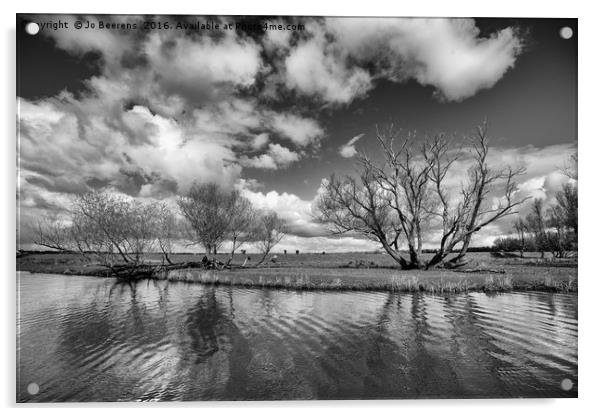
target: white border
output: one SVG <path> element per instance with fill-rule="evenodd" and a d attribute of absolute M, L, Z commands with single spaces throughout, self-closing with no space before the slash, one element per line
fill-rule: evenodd
<path fill-rule="evenodd" d="M 600 19 L 593 2 L 587 5 L 566 1 L 545 1 L 505 0 L 494 3 L 482 1 L 423 1 L 399 2 L 371 0 L 356 4 L 318 0 L 303 0 L 295 2 L 253 0 L 202 2 L 168 0 L 164 2 L 105 0 L 95 2 L 38 0 L 40 1 L 3 2 L 2 9 L 3 50 L 1 67 L 4 97 L 1 101 L 4 133 L 2 157 L 2 223 L 3 237 L 0 251 L 4 268 L 2 293 L 5 312 L 2 322 L 2 370 L 0 374 L 2 400 L 0 404 L 11 413 L 15 411 L 30 413 L 41 411 L 49 415 L 81 414 L 79 407 L 86 407 L 85 413 L 104 414 L 106 406 L 126 412 L 142 412 L 146 415 L 163 415 L 169 408 L 188 413 L 207 412 L 257 414 L 291 414 L 324 413 L 342 409 L 347 414 L 364 416 L 372 408 L 381 413 L 414 412 L 421 415 L 437 414 L 446 416 L 475 414 L 504 415 L 511 413 L 541 412 L 547 415 L 590 414 L 595 410 L 601 371 L 599 360 L 601 345 L 600 327 L 601 265 L 597 247 L 600 221 L 596 211 L 600 210 L 599 159 L 601 154 L 599 118 L 601 93 L 600 84 Z M 579 399 L 552 400 L 463 400 L 316 402 L 279 402 L 140 404 L 24 406 L 15 404 L 15 239 L 15 112 L 15 17 L 16 13 L 48 13 L 215 14 L 323 15 L 390 16 L 579 17 L 579 133 L 581 249 L 580 262 L 579 325 Z"/>

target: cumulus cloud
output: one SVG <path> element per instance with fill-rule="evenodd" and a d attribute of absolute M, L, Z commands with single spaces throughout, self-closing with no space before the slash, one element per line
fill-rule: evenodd
<path fill-rule="evenodd" d="M 510 26 L 486 37 L 482 37 L 473 19 L 367 18 L 328 18 L 323 21 L 315 21 L 307 25 L 308 35 L 305 40 L 292 46 L 284 63 L 284 81 L 288 87 L 302 94 L 317 97 L 330 104 L 345 104 L 365 95 L 373 86 L 375 80 L 383 78 L 395 82 L 402 82 L 413 78 L 422 85 L 434 87 L 439 97 L 445 100 L 460 101 L 473 95 L 480 90 L 492 87 L 514 64 L 522 49 L 522 41 L 516 30 Z"/>
<path fill-rule="evenodd" d="M 269 51 L 276 49 L 286 48 L 289 44 L 293 32 L 288 30 L 270 30 L 265 33 L 264 44 L 265 48 Z M 282 20 L 276 20 L 270 23 L 277 25 L 285 24 Z"/>
<path fill-rule="evenodd" d="M 175 32 L 155 32 L 134 36 L 132 31 L 104 30 L 90 36 L 75 30 L 43 32 L 54 40 L 57 47 L 75 55 L 84 55 L 91 52 L 100 55 L 98 73 L 84 82 L 86 89 L 75 94 L 64 91 L 53 97 L 19 101 L 20 159 L 25 188 L 34 186 L 59 193 L 80 193 L 90 189 L 111 186 L 126 193 L 143 197 L 162 196 L 185 191 L 192 181 L 212 181 L 231 186 L 239 179 L 243 164 L 261 166 L 268 169 L 283 168 L 304 156 L 278 143 L 270 143 L 270 133 L 301 146 L 319 141 L 323 132 L 317 121 L 270 108 L 242 91 L 254 85 L 263 68 L 261 44 L 239 33 L 225 33 L 217 37 Z M 244 156 L 249 150 L 257 152 L 267 148 L 266 154 L 249 159 Z M 129 22 L 133 17 L 114 16 L 115 22 Z M 89 17 L 90 22 L 99 23 L 95 17 Z"/>
<path fill-rule="evenodd" d="M 339 148 L 339 153 L 342 157 L 346 158 L 350 158 L 356 155 L 357 154 L 357 150 L 355 148 L 355 143 L 362 138 L 365 134 L 363 133 L 355 136 L 351 139 L 344 145 Z"/>
<path fill-rule="evenodd" d="M 278 144 L 271 143 L 268 148 L 268 152 L 251 158 L 241 158 L 241 164 L 246 167 L 275 170 L 279 168 L 284 167 L 300 159 L 300 155 L 297 153 L 285 147 Z"/>
<path fill-rule="evenodd" d="M 236 158 L 230 148 L 201 135 L 196 136 L 184 129 L 172 119 L 167 119 L 159 115 L 152 115 L 147 108 L 138 106 L 127 112 L 141 119 L 146 127 L 150 144 L 145 146 L 132 146 L 119 149 L 131 163 L 140 168 L 148 175 L 158 174 L 167 179 L 175 180 L 182 191 L 186 190 L 194 180 L 199 180 L 226 183 L 233 183 L 239 174 L 239 168 L 227 162 Z"/>
<path fill-rule="evenodd" d="M 413 78 L 421 84 L 434 86 L 444 99 L 456 101 L 472 96 L 478 91 L 492 86 L 512 67 L 522 47 L 521 41 L 515 29 L 509 27 L 492 34 L 488 37 L 480 37 L 480 32 L 473 19 L 457 19 L 384 18 L 380 19 L 327 19 L 327 25 L 336 35 L 338 41 L 350 56 L 361 61 L 381 58 L 382 64 L 377 74 L 396 81 Z"/>
<path fill-rule="evenodd" d="M 263 133 L 254 137 L 251 142 L 251 148 L 255 150 L 258 150 L 262 148 L 268 143 L 269 139 L 269 134 L 265 133 Z"/>
<path fill-rule="evenodd" d="M 279 133 L 296 145 L 303 147 L 308 145 L 317 143 L 324 135 L 325 133 L 321 126 L 313 119 L 306 118 L 293 114 L 274 114 L 272 118 L 272 127 Z"/>
<path fill-rule="evenodd" d="M 337 48 L 327 44 L 323 36 L 318 35 L 319 39 L 314 38 L 293 49 L 285 61 L 286 77 L 286 85 L 290 88 L 309 95 L 318 95 L 326 101 L 336 103 L 347 103 L 364 94 L 372 87 L 371 77 L 367 70 L 359 67 L 347 65 L 345 57 L 340 55 Z"/>
<path fill-rule="evenodd" d="M 35 103 L 21 100 L 20 139 L 21 174 L 30 183 L 40 176 L 44 176 L 47 190 L 60 185 L 65 189 L 65 184 L 73 184 L 72 193 L 92 188 L 96 184 L 103 186 L 112 186 L 137 196 L 143 185 L 156 184 L 152 188 L 147 187 L 146 192 L 154 189 L 163 191 L 171 186 L 172 191 L 187 189 L 193 181 L 199 179 L 233 184 L 240 174 L 240 166 L 226 163 L 236 157 L 228 146 L 212 141 L 210 137 L 192 134 L 172 119 L 152 114 L 146 107 L 136 106 L 123 113 L 122 123 L 137 132 L 136 138 L 131 138 L 123 131 L 108 123 L 106 119 L 90 115 L 86 117 L 74 115 L 69 108 L 56 101 L 50 100 Z"/>
<path fill-rule="evenodd" d="M 260 47 L 254 42 L 232 34 L 216 40 L 206 37 L 195 37 L 191 36 L 166 38 L 163 34 L 156 32 L 148 37 L 143 46 L 146 57 L 157 76 L 157 80 L 173 91 L 185 96 L 210 94 L 214 95 L 229 92 L 224 84 L 234 87 L 248 87 L 253 84 L 262 64 L 260 53 Z M 167 43 L 170 47 L 166 48 Z"/>
<path fill-rule="evenodd" d="M 289 234 L 302 237 L 328 236 L 328 231 L 321 225 L 314 221 L 312 214 L 312 207 L 313 201 L 303 200 L 294 194 L 285 192 L 281 193 L 274 191 L 265 192 L 256 191 L 243 187 L 242 192 L 245 197 L 250 200 L 254 207 L 260 210 L 269 210 L 278 213 L 286 222 Z"/>

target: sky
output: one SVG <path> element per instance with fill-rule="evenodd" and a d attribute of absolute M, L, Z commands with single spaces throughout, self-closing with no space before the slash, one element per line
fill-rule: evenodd
<path fill-rule="evenodd" d="M 19 246 L 31 247 L 38 218 L 63 214 L 75 195 L 94 189 L 106 189 L 143 200 L 164 200 L 172 205 L 195 182 L 217 182 L 226 187 L 237 187 L 258 208 L 276 210 L 288 223 L 289 233 L 277 249 L 312 251 L 360 251 L 378 248 L 372 243 L 353 236 L 334 237 L 312 219 L 312 207 L 325 177 L 355 173 L 354 155 L 363 152 L 377 159 L 375 127 L 393 124 L 405 131 L 416 131 L 419 137 L 447 132 L 459 143 L 483 120 L 488 120 L 492 165 L 524 166 L 527 172 L 519 180 L 519 194 L 543 199 L 548 205 L 567 178 L 560 171 L 577 146 L 577 19 L 323 18 L 319 17 L 151 16 L 89 16 L 21 15 L 17 17 L 18 174 Z M 511 218 L 482 230 L 476 237 L 475 245 L 490 245 L 495 237 L 511 232 Z M 176 24 L 219 23 L 222 29 L 185 30 L 176 28 Z M 171 29 L 142 30 L 144 20 L 170 23 Z M 36 36 L 26 34 L 24 25 L 31 20 L 44 26 Z M 97 29 L 103 21 L 131 26 L 129 30 Z M 459 164 L 451 180 L 461 181 L 468 166 Z M 74 29 L 77 20 L 96 24 L 94 29 Z M 284 25 L 282 30 L 255 29 L 265 23 Z M 573 29 L 569 40 L 559 34 L 564 26 Z M 52 23 L 67 22 L 70 27 L 53 29 Z M 427 245 L 436 239 L 436 228 L 427 237 Z M 222 28 L 231 22 L 235 29 Z"/>

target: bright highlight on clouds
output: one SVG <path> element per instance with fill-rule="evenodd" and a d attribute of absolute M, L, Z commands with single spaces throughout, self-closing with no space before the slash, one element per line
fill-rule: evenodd
<path fill-rule="evenodd" d="M 314 222 L 312 215 L 312 207 L 313 201 L 309 201 L 303 200 L 296 195 L 285 192 L 281 193 L 274 191 L 270 191 L 266 193 L 251 190 L 243 187 L 242 190 L 244 196 L 249 199 L 254 206 L 261 210 L 273 210 L 287 222 L 288 230 L 290 234 L 303 237 L 327 236 L 328 232 L 323 226 Z"/>
<path fill-rule="evenodd" d="M 272 126 L 275 130 L 296 145 L 303 147 L 317 142 L 323 137 L 324 132 L 317 122 L 311 119 L 303 118 L 293 114 L 277 114 L 273 116 Z"/>
<path fill-rule="evenodd" d="M 355 143 L 362 138 L 365 134 L 363 133 L 355 136 L 339 149 L 339 153 L 342 157 L 346 158 L 350 158 L 356 155 L 357 151 L 355 147 Z"/>
<path fill-rule="evenodd" d="M 250 158 L 241 158 L 241 164 L 246 167 L 275 170 L 282 167 L 285 167 L 294 162 L 299 160 L 300 156 L 299 154 L 285 147 L 278 144 L 271 143 L 269 145 L 268 152 L 261 155 Z"/>
<path fill-rule="evenodd" d="M 335 45 L 328 45 L 322 33 L 318 32 L 312 39 L 293 49 L 285 61 L 286 75 L 286 86 L 303 94 L 316 95 L 328 102 L 337 103 L 348 103 L 357 97 L 365 94 L 372 86 L 371 77 L 367 70 L 357 67 L 347 65 L 345 55 L 340 55 Z"/>
<path fill-rule="evenodd" d="M 485 38 L 480 36 L 479 30 L 472 19 L 373 18 L 328 18 L 323 22 L 309 25 L 310 38 L 293 48 L 285 61 L 286 75 L 286 85 L 303 94 L 315 96 L 326 102 L 334 104 L 349 103 L 355 99 L 364 96 L 373 86 L 375 80 L 383 78 L 397 83 L 413 78 L 422 85 L 434 87 L 443 100 L 458 101 L 470 97 L 480 90 L 492 87 L 513 65 L 522 48 L 521 40 L 514 28 L 506 28 Z"/>

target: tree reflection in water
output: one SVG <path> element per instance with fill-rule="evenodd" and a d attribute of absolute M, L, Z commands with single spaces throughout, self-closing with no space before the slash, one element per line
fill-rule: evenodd
<path fill-rule="evenodd" d="M 559 382 L 568 377 L 577 385 L 577 296 L 539 293 L 516 293 L 491 296 L 478 292 L 445 297 L 423 294 L 403 294 L 368 292 L 305 292 L 196 285 L 149 281 L 113 284 L 108 279 L 41 276 L 31 277 L 22 288 L 23 304 L 19 324 L 18 401 L 186 400 L 415 398 L 438 397 L 531 397 L 576 396 L 577 390 L 561 391 Z M 27 385 L 33 381 L 41 386 L 37 396 L 27 394 Z"/>

